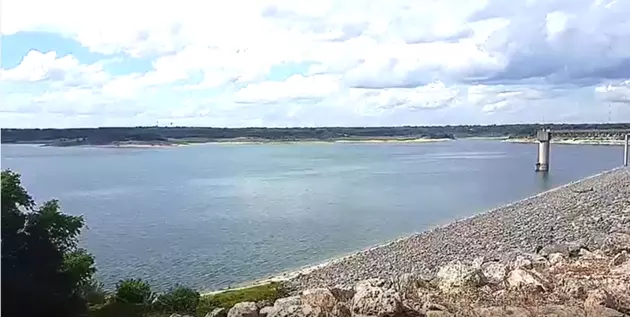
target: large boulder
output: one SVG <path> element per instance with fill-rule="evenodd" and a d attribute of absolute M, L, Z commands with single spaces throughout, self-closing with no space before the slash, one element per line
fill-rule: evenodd
<path fill-rule="evenodd" d="M 527 309 L 519 307 L 512 307 L 508 306 L 506 307 L 490 307 L 478 308 L 472 309 L 476 316 L 483 317 L 503 317 L 507 316 L 514 317 L 529 317 L 533 315 Z"/>
<path fill-rule="evenodd" d="M 329 289 L 325 288 L 318 288 L 316 289 L 308 289 L 302 292 L 301 299 L 302 303 L 314 307 L 318 307 L 322 309 L 327 312 L 331 311 L 337 302 L 336 298 L 334 296 Z"/>
<path fill-rule="evenodd" d="M 216 308 L 204 316 L 207 317 L 227 317 L 228 311 L 226 308 Z"/>
<path fill-rule="evenodd" d="M 508 273 L 506 280 L 506 286 L 511 289 L 519 289 L 536 290 L 547 291 L 549 288 L 549 282 L 545 278 L 535 271 L 518 268 Z"/>
<path fill-rule="evenodd" d="M 365 282 L 363 283 L 359 283 L 356 288 L 356 293 L 353 298 L 351 311 L 356 315 L 365 316 L 375 316 L 384 317 L 395 316 L 401 313 L 403 309 L 403 307 L 400 296 L 395 291 L 376 286 L 371 286 L 375 283 Z"/>
<path fill-rule="evenodd" d="M 268 306 L 261 308 L 259 311 L 259 317 L 267 317 L 270 313 L 274 311 L 275 308 L 272 306 Z"/>
<path fill-rule="evenodd" d="M 440 269 L 437 274 L 437 284 L 440 289 L 445 292 L 450 292 L 459 288 L 468 286 L 471 287 L 476 287 L 484 285 L 486 283 L 486 279 L 481 270 L 469 265 L 467 265 L 459 261 L 454 261 L 441 268 Z"/>
<path fill-rule="evenodd" d="M 602 249 L 606 254 L 610 255 L 614 255 L 623 251 L 630 251 L 630 234 L 625 233 L 615 232 L 607 236 L 602 245 Z"/>
<path fill-rule="evenodd" d="M 586 248 L 586 244 L 585 241 L 578 240 L 578 241 L 563 243 L 554 244 L 543 247 L 538 253 L 543 256 L 547 256 L 554 253 L 560 253 L 566 256 L 572 256 L 570 257 L 577 256 L 581 248 Z"/>
<path fill-rule="evenodd" d="M 507 266 L 500 262 L 487 262 L 489 263 L 484 263 L 481 267 L 482 274 L 486 277 L 487 282 L 491 284 L 498 284 L 503 283 L 507 272 Z"/>
<path fill-rule="evenodd" d="M 572 317 L 586 317 L 586 312 L 582 308 L 578 307 L 559 305 L 543 305 L 545 306 L 540 306 L 533 308 L 533 315 L 535 316 Z"/>
<path fill-rule="evenodd" d="M 318 307 L 314 307 L 307 305 L 281 305 L 283 306 L 274 307 L 268 311 L 266 311 L 268 317 L 325 317 L 326 313 L 322 309 Z"/>
<path fill-rule="evenodd" d="M 255 302 L 242 302 L 234 305 L 229 311 L 227 315 L 227 317 L 259 317 L 258 312 L 258 308 Z"/>
<path fill-rule="evenodd" d="M 339 317 L 349 317 L 353 316 L 351 311 L 347 305 L 343 303 L 337 303 L 333 308 L 330 314 L 330 316 Z"/>
<path fill-rule="evenodd" d="M 288 306 L 293 305 L 300 305 L 302 304 L 301 297 L 296 295 L 297 296 L 292 296 L 284 298 L 280 298 L 275 301 L 274 303 L 274 307 Z"/>
<path fill-rule="evenodd" d="M 330 289 L 330 291 L 338 302 L 350 302 L 354 296 L 356 292 L 355 292 L 354 288 L 341 286 L 337 286 Z"/>

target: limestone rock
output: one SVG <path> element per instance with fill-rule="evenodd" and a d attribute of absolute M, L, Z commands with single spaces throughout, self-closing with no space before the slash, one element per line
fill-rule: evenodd
<path fill-rule="evenodd" d="M 458 261 L 454 261 L 443 267 L 438 271 L 437 276 L 438 287 L 443 291 L 447 292 L 462 287 L 467 286 L 476 287 L 484 285 L 486 283 L 486 279 L 481 271 L 463 263 Z"/>
<path fill-rule="evenodd" d="M 486 278 L 488 283 L 494 284 L 498 284 L 503 283 L 507 272 L 507 268 L 505 264 L 498 262 L 489 262 L 483 264 L 481 269 L 483 274 Z"/>
<path fill-rule="evenodd" d="M 277 299 L 274 303 L 274 307 L 288 306 L 293 305 L 301 305 L 302 303 L 300 296 L 293 296 L 284 298 Z"/>
<path fill-rule="evenodd" d="M 535 316 L 571 317 L 586 317 L 586 312 L 582 309 L 578 307 L 567 306 L 559 305 L 546 305 L 544 306 L 536 307 L 532 310 Z"/>
<path fill-rule="evenodd" d="M 328 289 L 324 288 L 319 288 L 315 289 L 309 289 L 302 292 L 301 299 L 302 303 L 314 307 L 318 307 L 326 311 L 331 311 L 337 302 L 337 301 L 333 295 Z"/>
<path fill-rule="evenodd" d="M 353 288 L 350 288 L 341 286 L 337 286 L 332 288 L 331 287 L 330 291 L 337 301 L 342 302 L 347 302 L 351 301 L 356 292 Z"/>
<path fill-rule="evenodd" d="M 531 269 L 533 268 L 532 263 L 532 261 L 528 259 L 523 256 L 519 255 L 520 256 L 517 256 L 513 263 L 513 268 L 520 268 Z"/>
<path fill-rule="evenodd" d="M 557 265 L 563 263 L 565 260 L 565 256 L 561 253 L 553 253 L 548 255 L 548 258 L 550 265 Z"/>
<path fill-rule="evenodd" d="M 538 273 L 534 271 L 522 269 L 517 268 L 508 273 L 506 280 L 506 285 L 511 289 L 533 289 L 545 291 L 549 290 L 549 283 Z"/>
<path fill-rule="evenodd" d="M 622 264 L 614 267 L 611 269 L 611 273 L 618 275 L 621 275 L 630 276 L 630 261 L 627 261 Z"/>
<path fill-rule="evenodd" d="M 542 248 L 538 253 L 543 256 L 547 256 L 554 253 L 560 253 L 566 256 L 577 256 L 581 248 L 586 248 L 585 244 L 581 241 L 572 241 L 574 242 L 561 243 L 549 245 Z"/>
<path fill-rule="evenodd" d="M 312 307 L 308 305 L 284 305 L 277 307 L 273 307 L 268 313 L 267 317 L 325 317 L 326 313 L 320 308 L 316 307 Z"/>
<path fill-rule="evenodd" d="M 259 310 L 259 317 L 267 317 L 275 308 L 271 306 L 267 306 L 262 308 Z"/>
<path fill-rule="evenodd" d="M 439 311 L 427 311 L 425 314 L 426 317 L 453 317 L 454 315 L 446 311 L 441 311 L 437 310 Z"/>
<path fill-rule="evenodd" d="M 503 317 L 507 316 L 514 317 L 527 317 L 534 316 L 527 309 L 519 307 L 513 307 L 507 306 L 509 307 L 493 307 L 477 308 L 473 310 L 475 314 L 479 317 Z"/>
<path fill-rule="evenodd" d="M 394 316 L 402 311 L 403 307 L 399 294 L 391 290 L 375 286 L 372 286 L 368 283 L 363 283 L 362 285 L 356 288 L 356 293 L 353 298 L 352 303 L 352 312 L 357 315 L 376 316 Z"/>
<path fill-rule="evenodd" d="M 351 317 L 352 315 L 351 311 L 346 304 L 342 303 L 337 303 L 333 308 L 330 315 L 336 317 Z"/>
<path fill-rule="evenodd" d="M 609 266 L 612 267 L 621 265 L 626 262 L 630 261 L 630 257 L 627 252 L 628 251 L 622 251 L 622 252 L 614 256 L 612 260 L 610 262 Z"/>
<path fill-rule="evenodd" d="M 217 308 L 207 314 L 206 315 L 205 317 L 227 317 L 228 311 L 226 308 Z"/>
<path fill-rule="evenodd" d="M 254 302 L 242 302 L 234 305 L 229 311 L 227 315 L 227 317 L 258 317 L 258 308 Z"/>
<path fill-rule="evenodd" d="M 602 245 L 602 249 L 606 254 L 613 255 L 625 250 L 630 252 L 630 234 L 615 232 L 607 236 Z"/>

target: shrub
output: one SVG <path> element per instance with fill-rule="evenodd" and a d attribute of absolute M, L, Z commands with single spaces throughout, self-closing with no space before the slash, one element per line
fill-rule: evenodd
<path fill-rule="evenodd" d="M 115 300 L 117 302 L 133 304 L 142 304 L 149 305 L 154 297 L 149 284 L 145 282 L 140 279 L 127 279 L 121 281 L 116 285 Z"/>
<path fill-rule="evenodd" d="M 167 292 L 158 296 L 154 306 L 155 310 L 163 312 L 174 313 L 183 313 L 194 314 L 199 303 L 200 299 L 200 294 L 193 289 L 181 286 L 177 286 Z"/>
<path fill-rule="evenodd" d="M 93 278 L 82 285 L 79 291 L 81 295 L 86 301 L 90 306 L 95 305 L 100 305 L 105 304 L 107 298 L 107 294 L 104 289 L 103 284 Z"/>

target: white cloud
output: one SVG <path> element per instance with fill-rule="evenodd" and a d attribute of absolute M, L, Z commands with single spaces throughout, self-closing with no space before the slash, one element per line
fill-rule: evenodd
<path fill-rule="evenodd" d="M 31 95 L 32 102 L 69 113 L 135 114 L 176 119 L 212 116 L 234 125 L 244 122 L 321 122 L 311 116 L 332 111 L 354 123 L 348 116 L 372 116 L 376 125 L 390 113 L 421 113 L 427 121 L 435 116 L 452 123 L 484 120 L 500 120 L 501 113 L 523 111 L 551 100 L 558 104 L 556 118 L 579 98 L 594 109 L 602 102 L 627 103 L 630 69 L 630 2 L 609 0 L 504 1 L 498 0 L 443 0 L 341 1 L 239 0 L 219 3 L 184 0 L 179 2 L 103 0 L 94 1 L 60 0 L 53 3 L 40 0 L 6 0 L 3 4 L 2 32 L 6 35 L 22 31 L 43 31 L 56 33 L 75 40 L 93 52 L 151 59 L 153 69 L 145 73 L 114 75 L 106 73 L 103 63 L 85 64 L 72 55 L 60 56 L 54 52 L 29 52 L 18 67 L 2 71 L 2 81 L 22 84 L 45 83 L 47 88 Z M 21 97 L 12 97 L 11 109 L 26 107 L 24 92 L 14 91 Z M 590 95 L 584 94 L 581 87 L 590 87 Z M 79 107 L 74 113 L 65 107 Z M 62 108 L 52 103 L 66 103 Z"/>
<path fill-rule="evenodd" d="M 27 53 L 17 67 L 7 70 L 3 70 L 0 74 L 0 79 L 5 81 L 26 82 L 32 82 L 49 81 L 57 84 L 61 83 L 65 85 L 79 85 L 83 84 L 98 85 L 103 83 L 108 80 L 109 76 L 105 73 L 100 64 L 86 65 L 80 64 L 78 60 L 70 55 L 60 57 L 54 52 L 43 53 L 32 50 Z"/>
<path fill-rule="evenodd" d="M 630 80 L 626 80 L 617 84 L 612 84 L 610 83 L 606 85 L 596 87 L 595 90 L 599 97 L 603 99 L 604 101 L 609 102 L 626 104 L 630 105 Z"/>
<path fill-rule="evenodd" d="M 235 93 L 234 98 L 237 103 L 252 103 L 256 104 L 309 101 L 314 102 L 320 101 L 329 96 L 338 93 L 340 89 L 339 79 L 338 76 L 322 75 L 317 75 L 305 77 L 301 75 L 294 75 L 283 81 L 269 81 L 258 83 L 249 84 Z"/>

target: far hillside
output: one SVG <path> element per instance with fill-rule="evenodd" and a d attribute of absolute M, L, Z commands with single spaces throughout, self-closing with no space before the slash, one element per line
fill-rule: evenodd
<path fill-rule="evenodd" d="M 312 140 L 330 141 L 338 140 L 387 139 L 448 139 L 470 137 L 496 137 L 519 138 L 533 137 L 538 129 L 543 127 L 555 130 L 577 130 L 630 129 L 630 123 L 617 123 L 613 124 L 550 124 L 546 125 L 534 124 L 486 125 L 428 126 L 366 127 L 315 127 L 269 128 L 254 127 L 246 128 L 181 127 L 114 127 L 92 128 L 50 129 L 2 129 L 2 143 L 38 143 L 59 146 L 82 145 L 107 145 L 133 142 L 155 144 L 153 145 L 238 140 L 267 141 L 289 141 Z"/>

